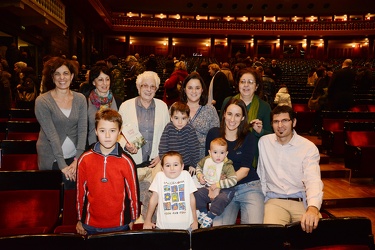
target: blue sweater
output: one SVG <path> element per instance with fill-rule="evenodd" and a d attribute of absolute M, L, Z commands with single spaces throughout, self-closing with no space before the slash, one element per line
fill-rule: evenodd
<path fill-rule="evenodd" d="M 182 155 L 184 164 L 184 169 L 188 170 L 189 165 L 195 168 L 197 164 L 200 159 L 199 156 L 200 156 L 199 143 L 196 132 L 193 126 L 189 122 L 185 127 L 180 130 L 176 129 L 172 122 L 169 122 L 164 129 L 160 140 L 159 149 L 159 153 L 160 159 L 167 152 L 172 150 L 178 152 Z"/>

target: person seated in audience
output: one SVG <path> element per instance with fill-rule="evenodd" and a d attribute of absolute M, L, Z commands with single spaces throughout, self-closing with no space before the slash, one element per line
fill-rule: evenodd
<path fill-rule="evenodd" d="M 171 121 L 165 126 L 164 130 L 160 139 L 159 148 L 159 157 L 161 158 L 167 152 L 173 150 L 178 152 L 182 155 L 184 164 L 184 170 L 188 170 L 191 175 L 195 174 L 195 169 L 197 164 L 199 160 L 199 156 L 200 150 L 198 138 L 196 132 L 194 128 L 189 122 L 189 116 L 190 110 L 188 105 L 182 102 L 175 102 L 170 109 L 170 116 Z"/>
<path fill-rule="evenodd" d="M 314 87 L 317 79 L 318 79 L 317 72 L 316 74 L 317 69 L 314 67 L 312 67 L 308 75 L 307 81 L 307 85 L 310 86 Z"/>
<path fill-rule="evenodd" d="M 43 72 L 46 82 L 54 82 L 55 88 L 38 96 L 35 102 L 35 115 L 41 127 L 37 143 L 38 165 L 40 170 L 61 170 L 65 189 L 76 189 L 76 172 L 78 159 L 85 149 L 87 134 L 87 102 L 84 95 L 70 90 L 70 86 L 76 73 L 76 68 L 69 60 L 58 57 L 53 57 L 44 66 Z"/>
<path fill-rule="evenodd" d="M 292 107 L 291 98 L 287 88 L 286 85 L 281 85 L 279 90 L 276 94 L 274 101 L 274 103 L 278 106 L 282 106 L 284 105 Z"/>
<path fill-rule="evenodd" d="M 209 72 L 212 77 L 211 81 L 208 86 L 208 103 L 212 104 L 216 109 L 216 110 L 220 110 L 222 106 L 223 102 L 226 97 L 231 95 L 232 93 L 230 84 L 229 84 L 227 76 L 222 72 L 221 71 L 219 65 L 213 63 L 208 66 Z"/>
<path fill-rule="evenodd" d="M 196 201 L 198 223 L 201 224 L 201 228 L 211 227 L 215 217 L 221 215 L 224 211 L 227 205 L 230 203 L 234 196 L 235 190 L 233 187 L 237 184 L 237 177 L 231 160 L 227 158 L 228 153 L 227 142 L 222 138 L 217 138 L 211 141 L 210 146 L 209 155 L 199 161 L 197 168 L 197 177 L 200 183 L 205 186 L 200 188 L 194 193 Z M 211 202 L 210 210 L 207 212 L 207 204 Z"/>
<path fill-rule="evenodd" d="M 124 152 L 117 140 L 121 131 L 122 123 L 122 116 L 116 111 L 108 108 L 100 110 L 95 114 L 95 132 L 98 137 L 98 141 L 87 151 L 79 158 L 79 166 L 77 172 L 77 203 L 78 221 L 76 227 L 77 233 L 83 235 L 119 231 L 123 231 L 131 229 L 134 222 L 138 217 L 139 213 L 139 192 L 135 164 L 129 155 Z"/>
<path fill-rule="evenodd" d="M 294 129 L 297 122 L 293 109 L 288 106 L 277 106 L 272 112 L 272 126 L 275 133 L 261 137 L 258 144 L 259 150 L 259 158 L 257 172 L 260 178 L 263 192 L 265 197 L 264 224 L 280 224 L 284 225 L 293 222 L 300 221 L 302 229 L 308 233 L 310 233 L 317 228 L 319 220 L 321 216 L 319 212 L 322 203 L 323 193 L 323 183 L 320 176 L 320 168 L 319 164 L 320 156 L 318 148 L 310 141 L 298 135 Z"/>
<path fill-rule="evenodd" d="M 167 105 L 169 107 L 175 102 L 180 100 L 182 83 L 184 80 L 188 75 L 188 73 L 185 62 L 181 61 L 180 61 L 175 64 L 175 67 L 173 72 L 170 76 L 165 82 L 164 85 L 164 89 L 163 100 Z"/>
<path fill-rule="evenodd" d="M 352 68 L 352 64 L 353 64 L 351 59 L 345 59 L 342 64 L 342 68 L 338 70 L 334 71 L 330 82 L 328 88 L 328 106 L 330 110 L 348 110 L 352 107 L 354 103 L 353 88 L 355 84 L 355 77 L 356 75 Z"/>
<path fill-rule="evenodd" d="M 162 171 L 157 173 L 149 189 L 152 193 L 149 206 L 146 217 L 144 222 L 143 229 L 151 229 L 155 228 L 162 229 L 171 229 L 194 230 L 198 228 L 198 225 L 196 213 L 196 205 L 195 198 L 193 193 L 197 190 L 193 180 L 188 171 L 184 170 L 184 165 L 182 157 L 177 151 L 170 151 L 165 153 L 161 161 Z M 151 219 L 157 206 L 157 217 L 156 224 L 152 223 Z"/>

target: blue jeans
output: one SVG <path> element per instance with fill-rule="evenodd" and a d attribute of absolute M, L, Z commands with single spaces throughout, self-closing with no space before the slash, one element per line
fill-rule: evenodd
<path fill-rule="evenodd" d="M 241 224 L 262 224 L 264 216 L 264 196 L 262 192 L 260 180 L 250 182 L 246 183 L 235 186 L 235 192 L 234 197 L 221 215 L 216 217 L 213 222 L 213 226 L 228 225 L 234 225 L 236 221 L 239 210 L 241 210 Z"/>
<path fill-rule="evenodd" d="M 130 230 L 129 225 L 127 224 L 123 226 L 116 227 L 110 228 L 98 228 L 87 225 L 82 223 L 83 228 L 86 230 L 88 236 L 89 235 L 104 233 L 115 232 L 122 231 L 126 231 Z"/>

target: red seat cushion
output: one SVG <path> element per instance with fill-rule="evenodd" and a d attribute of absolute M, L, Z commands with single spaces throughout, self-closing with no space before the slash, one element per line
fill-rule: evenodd
<path fill-rule="evenodd" d="M 347 131 L 347 141 L 349 145 L 360 147 L 363 146 L 375 146 L 375 132 L 373 131 Z"/>
<path fill-rule="evenodd" d="M 0 170 L 3 171 L 24 170 L 38 170 L 37 154 L 4 154 L 2 157 L 1 166 Z"/>
<path fill-rule="evenodd" d="M 22 234 L 26 231 L 30 233 L 35 230 L 39 233 L 51 233 L 56 225 L 58 221 L 60 213 L 60 190 L 18 190 L 14 191 L 0 191 L 0 229 L 7 231 L 14 235 L 18 234 Z M 11 235 L 8 232 L 7 235 Z"/>

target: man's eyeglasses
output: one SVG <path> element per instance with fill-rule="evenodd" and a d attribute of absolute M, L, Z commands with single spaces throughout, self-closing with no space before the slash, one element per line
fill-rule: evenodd
<path fill-rule="evenodd" d="M 277 125 L 281 122 L 282 125 L 284 125 L 288 124 L 289 121 L 290 123 L 291 119 L 283 119 L 281 120 L 274 120 L 272 121 L 273 125 Z"/>

